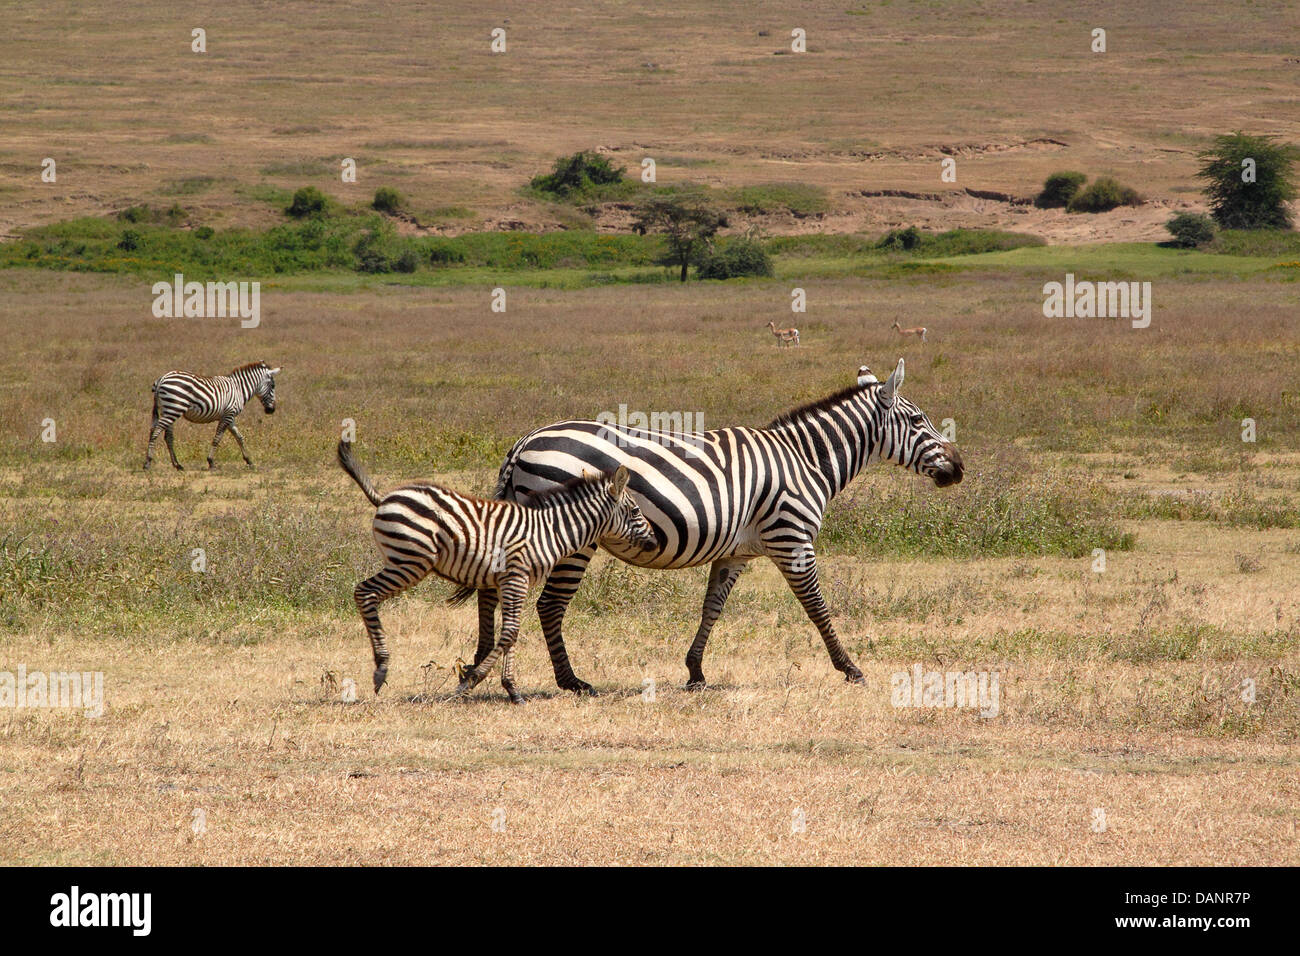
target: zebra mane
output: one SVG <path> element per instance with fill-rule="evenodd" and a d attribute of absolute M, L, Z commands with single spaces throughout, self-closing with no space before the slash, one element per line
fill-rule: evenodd
<path fill-rule="evenodd" d="M 765 427 L 769 429 L 788 424 L 797 423 L 812 414 L 839 406 L 852 395 L 868 390 L 881 387 L 881 383 L 873 382 L 862 385 L 853 385 L 842 389 L 830 395 L 790 410 L 780 415 Z"/>
<path fill-rule="evenodd" d="M 558 503 L 571 500 L 575 497 L 574 492 L 600 483 L 610 476 L 606 473 L 602 473 L 592 477 L 581 476 L 569 479 L 561 484 L 538 492 L 530 492 L 526 498 L 517 502 L 529 508 L 539 508 L 552 503 Z"/>
<path fill-rule="evenodd" d="M 252 362 L 237 367 L 231 371 L 232 375 L 238 372 L 246 370 L 250 370 L 269 369 L 269 365 L 264 361 L 260 361 L 258 362 Z"/>

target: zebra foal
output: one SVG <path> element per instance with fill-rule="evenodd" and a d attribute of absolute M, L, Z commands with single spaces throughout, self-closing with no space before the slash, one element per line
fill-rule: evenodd
<path fill-rule="evenodd" d="M 371 641 L 375 664 L 373 679 L 377 694 L 386 680 L 389 654 L 377 606 L 433 573 L 470 590 L 491 591 L 502 610 L 501 636 L 495 647 L 480 655 L 462 677 L 457 693 L 464 694 L 484 679 L 502 655 L 502 686 L 515 704 L 524 702 L 514 685 L 511 649 L 517 637 L 523 607 L 531 582 L 545 579 L 560 560 L 603 539 L 615 541 L 632 553 L 656 546 L 653 533 L 627 488 L 629 473 L 625 467 L 592 477 L 582 476 L 529 499 L 528 504 L 475 498 L 432 484 L 408 484 L 382 497 L 356 462 L 348 442 L 340 441 L 336 450 L 340 464 L 376 508 L 373 524 L 374 539 L 386 566 L 357 585 L 353 594 Z"/>
<path fill-rule="evenodd" d="M 209 469 L 215 468 L 215 454 L 224 432 L 229 430 L 235 438 L 246 463 L 252 466 L 242 435 L 233 421 L 253 395 L 259 397 L 267 415 L 275 412 L 275 376 L 281 371 L 280 367 L 271 368 L 263 361 L 237 367 L 229 375 L 205 377 L 182 371 L 169 371 L 152 384 L 153 399 L 152 424 L 144 465 L 145 471 L 151 467 L 154 446 L 159 434 L 163 433 L 173 466 L 179 470 L 184 470 L 175 455 L 173 429 L 175 421 L 181 417 L 196 423 L 219 422 L 207 458 Z"/>

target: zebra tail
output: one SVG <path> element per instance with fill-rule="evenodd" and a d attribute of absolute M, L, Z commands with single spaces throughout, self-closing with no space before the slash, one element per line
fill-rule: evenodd
<path fill-rule="evenodd" d="M 457 607 L 461 606 L 467 602 L 469 598 L 476 594 L 476 589 L 468 586 L 459 586 L 446 600 L 446 605 L 453 607 Z"/>
<path fill-rule="evenodd" d="M 348 474 L 358 485 L 372 504 L 377 507 L 383 499 L 376 491 L 369 477 L 361 468 L 353 456 L 350 443 L 342 440 L 338 443 L 337 452 L 339 463 Z"/>

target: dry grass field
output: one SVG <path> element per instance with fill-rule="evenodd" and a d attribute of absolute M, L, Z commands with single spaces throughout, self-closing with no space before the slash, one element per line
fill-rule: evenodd
<path fill-rule="evenodd" d="M 348 295 L 268 290 L 260 329 L 146 319 L 149 289 L 137 280 L 13 271 L 0 276 L 3 383 L 4 660 L 32 669 L 103 671 L 106 714 L 14 709 L 0 717 L 1 835 L 8 862 L 171 863 L 1297 863 L 1300 666 L 1300 433 L 1295 424 L 1294 282 L 1229 278 L 1157 283 L 1161 311 L 1146 331 L 1108 320 L 1043 320 L 1037 277 L 994 270 L 914 281 L 820 281 L 801 349 L 776 349 L 757 318 L 780 313 L 782 283 L 517 291 L 505 316 L 488 311 L 485 290 L 384 288 Z M 469 702 L 448 702 L 453 662 L 472 655 L 473 610 L 442 607 L 446 585 L 428 584 L 387 607 L 396 661 L 382 697 L 369 692 L 369 649 L 349 589 L 375 566 L 364 499 L 331 460 L 342 418 L 356 419 L 358 448 L 382 487 L 420 476 L 486 491 L 508 442 L 535 423 L 612 408 L 700 410 L 709 424 L 754 423 L 841 385 L 862 361 L 884 369 L 901 351 L 909 362 L 906 392 L 936 419 L 952 417 L 970 470 L 963 485 L 940 492 L 886 465 L 870 469 L 830 513 L 841 533 L 823 544 L 826 593 L 867 686 L 845 685 L 774 568 L 756 563 L 737 587 L 704 661 L 712 688 L 688 694 L 682 660 L 699 611 L 704 570 L 652 575 L 599 559 L 574 604 L 567 631 L 575 666 L 601 693 L 582 701 L 555 690 L 534 614 L 520 647 L 525 707 L 510 707 L 493 678 Z M 178 425 L 178 453 L 191 470 L 140 472 L 152 375 L 172 365 L 218 369 L 256 355 L 284 365 L 276 416 L 249 409 L 241 421 L 258 469 L 249 472 L 227 443 L 215 475 L 199 468 L 210 427 Z M 999 713 L 891 706 L 890 675 L 916 666 L 1000 673 Z M 1034 524 L 1049 491 L 1092 501 L 1098 514 L 1075 518 L 1080 547 L 1038 546 Z M 946 516 L 962 531 L 1002 534 L 999 556 L 964 553 L 924 524 Z M 913 508 L 922 530 L 871 544 L 880 500 Z M 893 310 L 933 316 L 934 340 L 901 348 L 885 327 Z M 1091 538 L 1109 523 L 1136 538 L 1094 573 Z M 1256 416 L 1260 441 L 1242 444 L 1238 419 Z M 207 573 L 190 571 L 192 548 L 206 548 Z M 42 418 L 56 419 L 58 442 L 40 441 Z M 357 683 L 356 703 L 341 701 L 344 678 Z"/>
<path fill-rule="evenodd" d="M 175 235 L 279 225 L 288 192 L 310 184 L 357 211 L 385 184 L 408 198 L 402 235 L 628 230 L 628 205 L 549 203 L 522 188 L 561 155 L 596 148 L 633 171 L 650 155 L 661 183 L 766 191 L 793 184 L 824 203 L 739 213 L 728 231 L 869 237 L 898 226 L 994 228 L 1032 234 L 1050 243 L 942 259 L 861 257 L 834 244 L 777 256 L 775 278 L 676 283 L 577 261 L 509 270 L 480 265 L 371 276 L 343 269 L 219 278 L 261 280 L 261 320 L 152 318 L 154 275 L 72 272 L 86 230 L 50 242 L 68 270 L 0 267 L 0 672 L 102 672 L 105 710 L 0 706 L 0 864 L 1300 864 L 1300 271 L 1293 255 L 1157 248 L 1172 209 L 1205 209 L 1194 173 L 1210 136 L 1238 129 L 1300 143 L 1292 5 L 1191 3 L 925 2 L 590 4 L 560 11 L 552 5 L 276 3 L 13 3 L 0 38 L 0 243 L 38 225 L 180 204 Z M 687 693 L 683 658 L 698 621 L 707 569 L 648 574 L 598 555 L 565 621 L 573 667 L 600 692 L 586 699 L 557 691 L 532 608 L 519 643 L 520 708 L 490 678 L 467 700 L 449 701 L 457 661 L 472 658 L 475 610 L 446 608 L 447 585 L 428 582 L 383 609 L 394 658 L 383 694 L 370 692 L 371 652 L 350 591 L 377 568 L 368 504 L 333 459 L 345 420 L 355 422 L 357 453 L 382 489 L 423 477 L 488 494 L 503 454 L 520 435 L 549 421 L 629 410 L 698 412 L 707 426 L 756 424 L 849 384 L 864 361 L 883 376 L 903 355 L 907 394 L 938 424 L 950 418 L 968 470 L 961 485 L 941 491 L 887 464 L 870 468 L 830 507 L 818 550 L 827 601 L 866 685 L 846 685 L 775 568 L 756 561 L 737 584 L 703 661 L 710 688 Z M 257 468 L 247 469 L 227 436 L 214 473 L 202 467 L 214 427 L 177 424 L 178 473 L 159 442 L 153 471 L 142 472 L 153 379 L 170 368 L 218 374 L 257 359 L 283 366 L 274 417 L 253 403 L 238 420 Z M 1153 321 L 1043 318 L 1043 284 L 1066 274 L 1152 282 Z M 1062 168 L 1118 177 L 1149 201 L 1095 216 L 1039 209 L 990 196 L 1027 197 Z M 996 710 L 894 706 L 894 676 L 914 670 L 997 674 Z M 807 290 L 800 348 L 777 349 L 766 323 L 788 324 L 792 287 Z M 890 332 L 893 319 L 930 328 L 926 344 Z M 789 54 L 791 29 L 807 30 L 808 53 Z M 1107 29 L 1108 53 L 1089 52 L 1093 28 Z M 39 181 L 42 158 L 57 158 L 57 183 Z M 489 52 L 492 28 L 506 29 L 508 53 Z M 357 160 L 358 183 L 340 182 L 342 158 Z M 208 53 L 189 51 L 194 27 L 206 29 Z M 940 181 L 942 158 L 956 158 L 957 182 Z"/>
<path fill-rule="evenodd" d="M 129 4 L 18 1 L 8 5 L 0 47 L 0 102 L 6 135 L 0 146 L 0 232 L 138 204 L 179 202 L 209 226 L 269 222 L 275 213 L 250 200 L 265 188 L 316 184 L 344 202 L 363 203 L 384 183 L 403 189 L 422 223 L 435 232 L 516 224 L 531 228 L 573 224 L 575 213 L 518 196 L 518 187 L 562 154 L 599 147 L 636 170 L 644 156 L 656 158 L 660 183 L 695 181 L 722 188 L 794 181 L 826 189 L 830 208 L 813 218 L 758 217 L 769 231 L 859 231 L 902 225 L 984 225 L 1033 231 L 1055 240 L 1161 239 L 1170 206 L 1200 205 L 1195 154 L 1213 134 L 1239 128 L 1299 139 L 1293 9 L 1285 0 L 1252 3 L 1239 17 L 1210 2 L 1127 4 L 992 0 L 974 6 L 936 2 L 783 3 L 700 0 L 665 5 L 598 2 L 573 11 L 539 4 L 494 8 L 475 3 L 385 4 L 382 15 L 349 4 L 296 0 L 269 5 L 238 0 L 215 7 L 149 1 Z M 1059 168 L 1117 177 L 1153 200 L 1152 206 L 1081 218 L 965 196 L 965 188 L 1029 196 Z M 862 194 L 890 189 L 952 196 L 920 202 Z M 338 172 L 344 156 L 358 161 L 358 183 L 343 186 Z M 57 159 L 58 183 L 39 183 L 40 161 Z M 789 53 L 793 28 L 806 30 L 808 53 Z M 207 54 L 191 53 L 191 29 L 207 30 Z M 939 179 L 944 155 L 957 159 L 957 183 Z M 492 54 L 490 31 L 506 29 L 507 53 Z M 1107 29 L 1107 53 L 1090 52 L 1094 28 Z"/>

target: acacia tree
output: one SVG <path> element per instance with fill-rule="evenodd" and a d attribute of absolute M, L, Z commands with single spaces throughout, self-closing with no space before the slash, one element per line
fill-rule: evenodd
<path fill-rule="evenodd" d="M 1271 136 L 1255 136 L 1237 133 L 1216 136 L 1213 147 L 1198 154 L 1204 163 L 1196 175 L 1207 182 L 1204 192 L 1208 199 L 1214 218 L 1222 228 L 1246 229 L 1291 228 L 1291 218 L 1286 203 L 1295 200 L 1296 192 L 1291 166 L 1297 157 L 1295 146 L 1278 142 Z"/>
<path fill-rule="evenodd" d="M 664 195 L 651 197 L 640 204 L 634 217 L 633 228 L 639 234 L 654 232 L 664 235 L 667 245 L 666 263 L 680 266 L 680 278 L 683 283 L 687 280 L 688 266 L 700 248 L 709 242 L 719 229 L 729 224 L 726 215 L 712 207 L 702 195 L 696 194 Z"/>

